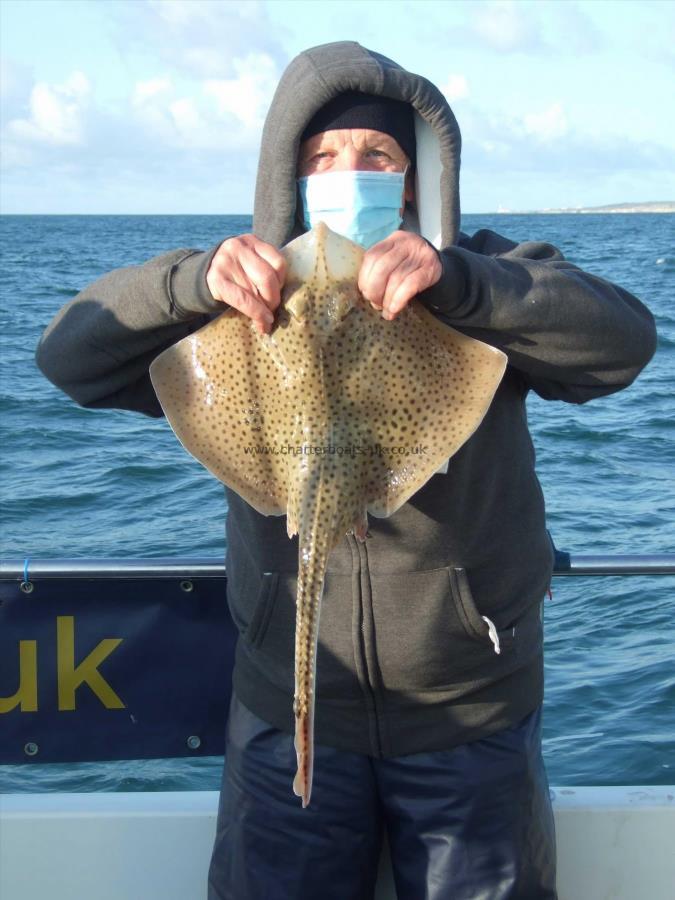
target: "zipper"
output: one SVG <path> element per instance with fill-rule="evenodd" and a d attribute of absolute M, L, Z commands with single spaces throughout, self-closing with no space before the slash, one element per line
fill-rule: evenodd
<path fill-rule="evenodd" d="M 353 558 L 354 619 L 358 618 L 358 623 L 353 620 L 353 639 L 357 677 L 364 698 L 369 728 L 369 737 L 373 756 L 382 757 L 382 740 L 376 680 L 376 674 L 370 670 L 366 648 L 374 645 L 372 638 L 369 634 L 367 616 L 372 617 L 372 593 L 366 609 L 362 578 L 368 573 L 367 554 L 364 544 L 358 542 L 352 534 L 348 534 L 347 538 Z"/>

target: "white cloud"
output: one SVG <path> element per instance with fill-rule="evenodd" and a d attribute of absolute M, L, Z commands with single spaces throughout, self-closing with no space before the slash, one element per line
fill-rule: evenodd
<path fill-rule="evenodd" d="M 118 30 L 119 50 L 124 55 L 141 50 L 147 58 L 156 58 L 158 65 L 165 69 L 200 79 L 230 79 L 235 74 L 234 61 L 252 53 L 267 54 L 282 66 L 286 61 L 278 29 L 271 28 L 266 6 L 255 0 L 245 0 L 239 3 L 216 0 L 135 0 L 129 4 L 113 4 Z"/>
<path fill-rule="evenodd" d="M 137 106 L 142 106 L 152 99 L 171 90 L 172 86 L 171 78 L 163 77 L 158 77 L 145 81 L 136 83 L 132 93 L 132 105 Z"/>
<path fill-rule="evenodd" d="M 274 61 L 266 54 L 249 54 L 244 60 L 235 60 L 233 64 L 237 75 L 234 79 L 207 80 L 204 85 L 204 93 L 215 99 L 218 113 L 232 115 L 247 128 L 260 128 L 279 78 Z"/>
<path fill-rule="evenodd" d="M 172 102 L 169 106 L 169 111 L 171 115 L 175 126 L 178 132 L 185 135 L 192 134 L 199 129 L 203 128 L 203 120 L 193 101 L 187 98 L 183 98 Z"/>
<path fill-rule="evenodd" d="M 544 141 L 551 141 L 565 136 L 569 130 L 567 117 L 561 104 L 557 102 L 540 112 L 526 114 L 523 118 L 523 125 L 526 133 Z"/>
<path fill-rule="evenodd" d="M 225 72 L 230 73 L 230 62 L 229 53 L 226 57 L 220 48 L 209 47 L 202 44 L 194 47 L 185 47 L 181 52 L 181 61 L 185 69 L 199 77 L 219 75 Z"/>
<path fill-rule="evenodd" d="M 602 34 L 593 19 L 579 5 L 569 1 L 550 5 L 546 9 L 550 48 L 576 56 L 592 53 L 597 54 L 605 48 L 605 41 Z"/>
<path fill-rule="evenodd" d="M 32 89 L 29 101 L 30 118 L 15 118 L 8 123 L 8 132 L 15 137 L 33 142 L 59 145 L 78 145 L 83 143 L 85 137 L 84 116 L 92 88 L 84 72 L 75 71 L 62 84 L 51 84 L 39 81 Z"/>
<path fill-rule="evenodd" d="M 473 17 L 472 28 L 475 35 L 493 49 L 503 53 L 538 50 L 542 41 L 540 25 L 530 4 L 517 3 L 512 0 L 489 0 L 480 5 Z"/>
<path fill-rule="evenodd" d="M 486 139 L 478 141 L 478 146 L 489 155 L 507 157 L 511 149 L 511 147 L 508 142 L 504 141 Z"/>
<path fill-rule="evenodd" d="M 502 54 L 533 54 L 539 56 L 577 56 L 602 51 L 604 43 L 603 36 L 595 22 L 580 5 L 570 0 L 559 0 L 555 2 L 540 0 L 475 0 L 467 6 L 469 13 L 467 25 L 458 33 L 465 32 L 463 40 L 477 40 L 482 46 L 479 50 L 487 48 Z"/>
<path fill-rule="evenodd" d="M 21 87 L 21 83 L 25 76 L 25 71 L 27 67 L 21 66 L 11 59 L 3 56 L 0 60 L 0 97 L 4 100 L 8 97 L 16 93 Z"/>
<path fill-rule="evenodd" d="M 196 17 L 200 18 L 208 13 L 208 4 L 197 0 L 149 0 L 148 5 L 151 10 L 162 20 L 172 26 L 180 27 L 184 26 Z"/>
<path fill-rule="evenodd" d="M 176 83 L 168 77 L 160 76 L 135 84 L 131 96 L 131 104 L 138 128 L 145 134 L 169 147 L 210 150 L 223 149 L 257 150 L 264 117 L 278 80 L 278 74 L 275 62 L 267 54 L 257 53 L 231 61 L 237 77 L 226 79 L 209 79 Z"/>
<path fill-rule="evenodd" d="M 465 98 L 469 95 L 469 88 L 467 80 L 465 76 L 460 74 L 451 74 L 443 87 L 441 87 L 441 91 L 449 102 Z"/>
<path fill-rule="evenodd" d="M 150 138 L 166 147 L 184 148 L 189 147 L 207 147 L 211 145 L 206 124 L 194 100 L 189 97 L 177 95 L 177 90 L 172 80 L 166 77 L 158 77 L 136 83 L 131 94 L 131 104 L 138 128 Z"/>

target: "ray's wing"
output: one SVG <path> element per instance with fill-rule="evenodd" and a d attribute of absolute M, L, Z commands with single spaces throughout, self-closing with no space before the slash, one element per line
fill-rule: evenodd
<path fill-rule="evenodd" d="M 293 384 L 288 372 L 277 356 L 274 343 L 258 334 L 248 319 L 232 309 L 162 353 L 150 366 L 150 375 L 158 398 L 170 424 L 183 446 L 216 477 L 239 494 L 261 514 L 277 515 L 286 513 L 289 456 L 284 454 L 284 448 L 292 438 Z M 279 404 L 280 396 L 285 396 L 289 402 Z"/>
<path fill-rule="evenodd" d="M 362 493 L 367 500 L 367 511 L 378 517 L 390 516 L 430 479 L 445 460 L 454 455 L 476 430 L 484 417 L 505 371 L 507 357 L 499 350 L 460 333 L 440 322 L 419 303 L 410 304 L 393 322 L 387 322 L 364 301 L 352 313 L 351 355 L 345 364 L 344 348 L 340 348 L 341 360 L 334 365 L 342 371 L 342 383 L 333 396 L 334 419 L 342 423 L 342 439 L 366 450 L 357 459 Z"/>

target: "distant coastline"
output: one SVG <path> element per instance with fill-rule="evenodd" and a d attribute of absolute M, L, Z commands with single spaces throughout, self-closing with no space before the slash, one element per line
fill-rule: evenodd
<path fill-rule="evenodd" d="M 506 208 L 500 205 L 497 210 L 482 212 L 467 211 L 466 215 L 507 215 L 604 214 L 654 213 L 675 214 L 675 201 L 650 201 L 638 203 L 621 203 L 592 207 L 583 207 L 520 209 Z M 0 212 L 0 219 L 7 219 L 25 217 L 70 217 L 93 218 L 99 217 L 116 218 L 173 218 L 188 217 L 208 219 L 213 218 L 252 218 L 252 212 L 244 213 L 153 213 L 145 212 L 141 213 L 99 212 L 77 213 L 62 212 L 56 213 L 34 213 Z"/>
<path fill-rule="evenodd" d="M 495 212 L 499 214 L 582 214 L 606 214 L 647 213 L 675 213 L 675 201 L 651 201 L 638 203 L 621 203 L 592 207 L 551 208 L 532 210 L 524 210 L 520 211 L 500 208 Z"/>

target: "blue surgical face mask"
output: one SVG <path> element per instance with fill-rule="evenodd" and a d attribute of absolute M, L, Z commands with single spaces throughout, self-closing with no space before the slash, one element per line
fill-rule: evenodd
<path fill-rule="evenodd" d="M 405 177 L 405 172 L 341 171 L 311 175 L 299 178 L 298 182 L 303 210 L 303 222 L 308 231 L 322 220 L 331 229 L 359 244 L 366 249 L 385 238 L 400 227 L 402 219 L 400 210 L 404 204 L 403 196 Z"/>

